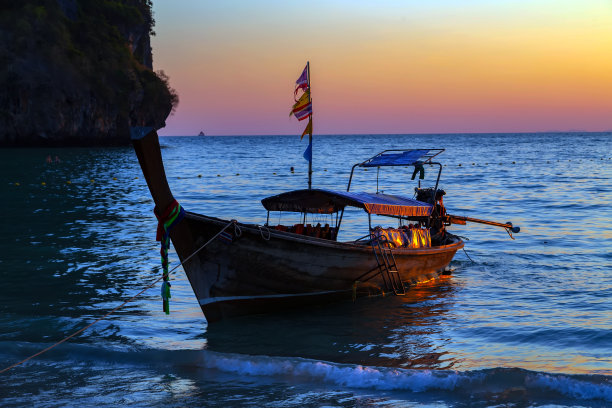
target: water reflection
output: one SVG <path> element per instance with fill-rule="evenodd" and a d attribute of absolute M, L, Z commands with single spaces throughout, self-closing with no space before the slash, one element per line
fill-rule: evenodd
<path fill-rule="evenodd" d="M 4 193 L 10 193 L 10 199 L 5 200 L 0 222 L 5 226 L 16 225 L 3 239 L 0 251 L 4 254 L 0 274 L 5 285 L 12 288 L 4 294 L 0 311 L 13 312 L 7 324 L 32 328 L 13 338 L 34 341 L 58 337 L 81 327 L 85 318 L 98 316 L 115 305 L 125 293 L 129 293 L 142 273 L 150 273 L 150 269 L 142 269 L 134 259 L 155 259 L 154 248 L 149 244 L 135 244 L 151 233 L 151 217 L 145 206 L 135 206 L 134 202 L 141 188 L 129 174 L 135 174 L 136 164 L 129 160 L 131 151 L 127 149 L 55 149 L 61 157 L 61 162 L 49 164 L 43 160 L 48 149 L 16 149 L 11 151 L 12 159 L 21 166 L 3 166 L 4 177 L 21 180 L 19 188 L 14 186 Z M 100 330 L 112 336 L 118 331 L 110 324 L 102 324 Z M 39 323 L 31 327 L 32 316 L 37 316 Z"/>
<path fill-rule="evenodd" d="M 322 306 L 305 310 L 284 311 L 273 315 L 261 315 L 234 319 L 208 326 L 205 336 L 208 349 L 221 352 L 277 356 L 298 356 L 342 363 L 411 368 L 452 368 L 455 359 L 447 350 L 451 340 L 444 332 L 446 314 L 453 306 L 456 287 L 451 278 L 445 277 L 440 280 L 421 284 L 411 289 L 406 296 L 368 299 L 358 299 L 355 303 L 349 302 Z"/>

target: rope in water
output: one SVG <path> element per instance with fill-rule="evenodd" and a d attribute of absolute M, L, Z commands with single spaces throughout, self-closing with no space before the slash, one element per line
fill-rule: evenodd
<path fill-rule="evenodd" d="M 465 248 L 464 246 L 463 250 L 468 259 L 473 263 L 477 263 L 473 261 L 471 257 L 470 257 L 465 249 Z"/>
<path fill-rule="evenodd" d="M 80 329 L 61 340 L 50 346 L 16 363 L 1 370 L 0 373 L 1 374 L 30 360 L 48 351 L 65 342 L 75 336 L 83 332 L 98 322 L 103 320 L 110 315 L 120 309 L 152 287 L 165 277 L 163 275 L 148 285 L 135 295 L 125 301 L 121 304 L 86 326 Z M 175 267 L 170 270 L 169 274 L 173 272 L 188 261 L 200 251 L 209 244 L 231 226 L 236 224 L 237 220 L 231 220 L 225 227 L 214 236 Z"/>

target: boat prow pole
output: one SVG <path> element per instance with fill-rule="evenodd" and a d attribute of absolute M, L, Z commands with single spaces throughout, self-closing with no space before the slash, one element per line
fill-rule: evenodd
<path fill-rule="evenodd" d="M 162 159 L 158 136 L 155 128 L 132 128 L 131 133 L 132 142 L 141 168 L 148 187 L 155 203 L 156 211 L 162 212 L 175 200 L 168 184 Z"/>
<path fill-rule="evenodd" d="M 148 187 L 155 204 L 155 213 L 162 214 L 175 200 L 168 184 L 163 163 L 162 158 L 158 135 L 154 128 L 146 127 L 135 127 L 131 129 L 131 139 L 141 168 Z M 193 252 L 193 242 L 191 234 L 186 222 L 180 221 L 170 232 L 170 236 L 174 245 L 175 249 L 181 260 L 186 258 Z"/>

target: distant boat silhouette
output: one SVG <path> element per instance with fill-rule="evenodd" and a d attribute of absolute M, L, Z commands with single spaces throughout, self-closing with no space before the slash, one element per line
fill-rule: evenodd
<path fill-rule="evenodd" d="M 205 133 L 202 131 L 200 131 L 198 135 L 199 136 L 205 136 Z"/>

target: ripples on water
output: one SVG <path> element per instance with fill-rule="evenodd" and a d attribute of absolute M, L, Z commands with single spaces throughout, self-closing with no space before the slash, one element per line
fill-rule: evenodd
<path fill-rule="evenodd" d="M 604 406 L 612 404 L 612 249 L 611 140 L 608 134 L 540 134 L 532 135 L 431 135 L 323 136 L 314 138 L 314 187 L 345 188 L 351 166 L 386 148 L 446 148 L 441 184 L 446 191 L 445 203 L 453 214 L 511 222 L 522 227 L 514 242 L 500 229 L 475 224 L 453 227 L 456 233 L 470 238 L 466 246 L 471 262 L 462 251 L 455 256 L 453 276 L 417 287 L 405 296 L 238 319 L 208 328 L 182 271 L 174 275 L 170 317 L 162 315 L 158 289 L 154 289 L 74 340 L 0 377 L 0 401 L 6 406 L 93 404 L 173 405 L 340 406 L 369 405 L 396 406 L 427 404 L 445 406 L 515 403 Z M 13 149 L 1 151 L 2 231 L 0 269 L 3 287 L 0 309 L 0 361 L 4 367 L 56 341 L 121 303 L 160 275 L 152 202 L 131 148 L 108 149 Z M 249 137 L 161 138 L 168 179 L 176 197 L 187 210 L 263 224 L 266 214 L 259 201 L 266 196 L 306 186 L 307 166 L 301 155 L 306 145 L 296 137 Z M 411 173 L 382 169 L 380 188 L 386 192 L 412 194 L 404 186 Z M 348 212 L 342 240 L 364 235 L 366 219 L 361 211 Z M 353 189 L 375 186 L 375 171 L 358 173 Z M 46 155 L 58 156 L 60 163 L 45 163 Z M 280 222 L 293 221 L 285 213 Z"/>

